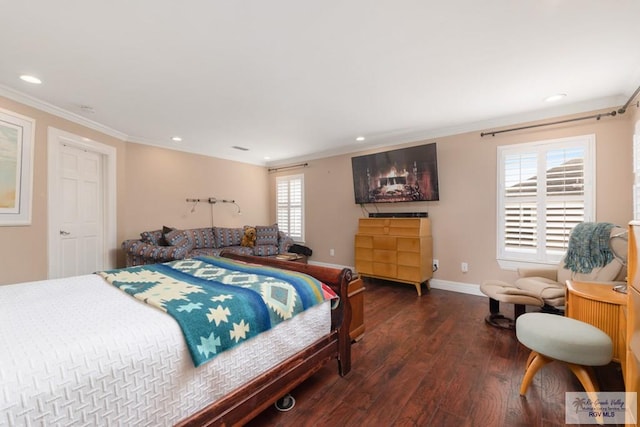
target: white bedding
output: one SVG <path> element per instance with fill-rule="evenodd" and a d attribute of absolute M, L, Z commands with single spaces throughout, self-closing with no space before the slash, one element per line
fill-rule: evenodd
<path fill-rule="evenodd" d="M 169 315 L 138 301 L 112 286 L 95 274 L 62 279 L 0 286 L 0 426 L 48 426 L 143 425 L 156 426 L 171 425 L 195 412 L 327 334 L 330 330 L 330 302 L 325 302 L 222 354 L 198 368 L 194 367 L 178 324 Z"/>

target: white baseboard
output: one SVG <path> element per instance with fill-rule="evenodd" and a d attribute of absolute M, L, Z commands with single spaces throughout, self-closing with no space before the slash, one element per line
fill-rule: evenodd
<path fill-rule="evenodd" d="M 429 283 L 431 288 L 473 295 L 486 297 L 486 295 L 481 292 L 478 284 L 458 282 L 436 279 L 431 279 Z M 351 266 L 347 266 L 313 261 L 309 261 L 310 264 L 326 267 L 343 269 L 341 268 L 348 268 L 355 272 L 355 268 Z"/>
<path fill-rule="evenodd" d="M 351 266 L 349 266 L 334 264 L 321 262 L 309 260 L 308 264 L 320 266 L 324 267 L 340 269 L 347 268 L 351 270 L 355 273 L 355 268 Z"/>
<path fill-rule="evenodd" d="M 431 288 L 445 290 L 455 292 L 480 296 L 487 297 L 479 290 L 479 285 L 475 284 L 466 283 L 449 281 L 437 279 L 431 279 L 429 283 Z"/>

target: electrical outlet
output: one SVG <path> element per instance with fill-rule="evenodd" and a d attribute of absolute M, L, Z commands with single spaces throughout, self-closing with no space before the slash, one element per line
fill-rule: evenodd
<path fill-rule="evenodd" d="M 330 252 L 330 256 L 335 256 L 335 251 L 332 247 L 329 252 Z"/>
<path fill-rule="evenodd" d="M 433 271 L 437 271 L 439 268 L 439 260 L 437 259 L 433 259 Z"/>
<path fill-rule="evenodd" d="M 467 273 L 468 271 L 468 267 L 469 269 L 468 263 L 464 262 L 462 262 L 461 265 L 461 270 L 463 273 Z"/>

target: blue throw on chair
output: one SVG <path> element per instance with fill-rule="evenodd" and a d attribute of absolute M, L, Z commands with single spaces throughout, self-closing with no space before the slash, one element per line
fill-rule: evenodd
<path fill-rule="evenodd" d="M 613 224 L 604 222 L 600 223 L 587 222 L 576 225 L 570 235 L 567 253 L 565 259 L 565 268 L 577 273 L 583 273 L 587 274 L 591 272 L 593 268 L 602 267 L 611 262 L 614 256 L 610 248 L 609 242 L 611 231 L 614 226 Z"/>

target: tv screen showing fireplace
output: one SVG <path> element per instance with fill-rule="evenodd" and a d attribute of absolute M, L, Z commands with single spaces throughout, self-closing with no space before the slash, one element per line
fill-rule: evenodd
<path fill-rule="evenodd" d="M 436 142 L 424 145 L 400 149 L 356 157 L 352 157 L 352 164 L 355 199 L 356 204 L 432 201 L 439 200 Z"/>

